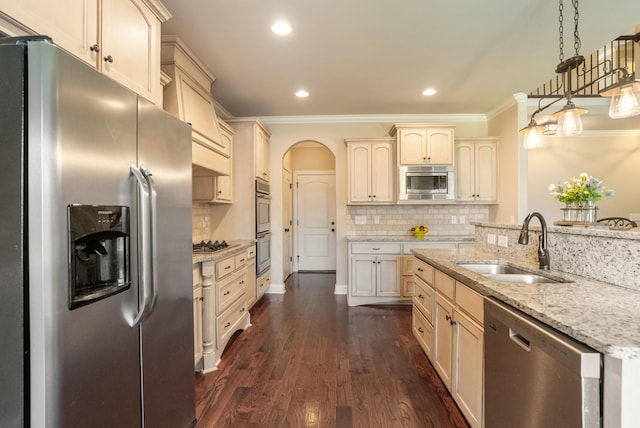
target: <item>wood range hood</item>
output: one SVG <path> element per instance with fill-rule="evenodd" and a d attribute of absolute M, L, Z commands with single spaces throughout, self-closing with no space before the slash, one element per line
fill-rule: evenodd
<path fill-rule="evenodd" d="M 163 97 L 163 103 L 164 109 L 192 126 L 192 154 L 193 176 L 205 176 L 230 175 L 231 169 L 231 147 L 222 139 L 211 93 L 211 87 L 216 78 L 200 61 L 184 42 L 175 35 L 163 35 L 161 45 L 161 68 L 171 81 L 164 86 Z"/>

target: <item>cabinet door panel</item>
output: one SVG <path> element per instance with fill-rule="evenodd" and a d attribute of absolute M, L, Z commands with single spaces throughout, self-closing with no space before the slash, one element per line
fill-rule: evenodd
<path fill-rule="evenodd" d="M 99 42 L 97 21 L 98 5 L 98 0 L 62 0 L 54 1 L 28 0 L 0 0 L 0 10 L 30 29 L 35 33 L 48 35 L 52 38 L 54 43 L 95 67 L 97 63 L 98 54 L 90 50 L 91 46 Z"/>
<path fill-rule="evenodd" d="M 453 306 L 443 297 L 436 293 L 435 312 L 435 340 L 433 364 L 440 376 L 447 389 L 451 390 L 451 367 L 452 359 L 453 331 L 451 323 L 453 315 Z"/>
<path fill-rule="evenodd" d="M 427 129 L 427 163 L 432 164 L 453 164 L 453 131 L 450 129 Z"/>
<path fill-rule="evenodd" d="M 497 183 L 496 147 L 495 143 L 481 143 L 476 145 L 475 155 L 476 159 L 475 166 L 475 191 L 478 200 L 487 201 L 495 201 L 497 198 Z"/>
<path fill-rule="evenodd" d="M 400 287 L 401 284 L 400 279 L 400 261 L 399 257 L 383 257 L 379 256 L 377 259 L 377 296 L 401 296 Z"/>
<path fill-rule="evenodd" d="M 453 353 L 454 357 L 451 393 L 472 427 L 482 427 L 483 366 L 483 329 L 460 311 L 454 310 L 454 335 L 455 339 Z"/>
<path fill-rule="evenodd" d="M 112 0 L 101 2 L 101 29 L 102 39 L 100 57 L 102 71 L 129 88 L 155 102 L 159 91 L 159 72 L 156 67 L 159 62 L 159 45 L 160 25 L 155 15 L 139 0 Z M 110 56 L 112 61 L 104 60 Z"/>
<path fill-rule="evenodd" d="M 352 262 L 351 272 L 352 278 L 352 292 L 354 296 L 375 296 L 376 290 L 376 267 L 377 265 L 375 256 L 355 256 L 351 258 Z"/>
<path fill-rule="evenodd" d="M 394 177 L 393 146 L 390 144 L 374 144 L 372 147 L 372 186 L 373 202 L 392 202 L 394 199 Z"/>
<path fill-rule="evenodd" d="M 426 162 L 426 145 L 427 137 L 425 129 L 400 129 L 399 131 L 400 151 L 399 149 L 400 159 L 399 163 L 402 165 L 422 164 Z"/>
<path fill-rule="evenodd" d="M 475 164 L 474 145 L 466 143 L 458 143 L 456 146 L 456 168 L 455 172 L 456 178 L 456 198 L 459 200 L 469 201 L 474 200 L 475 190 Z"/>
<path fill-rule="evenodd" d="M 371 190 L 370 186 L 371 180 L 371 146 L 368 144 L 354 144 L 350 146 L 349 179 L 349 198 L 350 202 L 370 202 Z"/>

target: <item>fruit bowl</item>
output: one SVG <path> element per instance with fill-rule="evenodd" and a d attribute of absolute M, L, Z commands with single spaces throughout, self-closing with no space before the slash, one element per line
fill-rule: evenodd
<path fill-rule="evenodd" d="M 429 231 L 428 227 L 422 226 L 415 226 L 410 229 L 411 233 L 413 234 L 415 238 L 419 239 L 423 239 L 425 235 Z"/>

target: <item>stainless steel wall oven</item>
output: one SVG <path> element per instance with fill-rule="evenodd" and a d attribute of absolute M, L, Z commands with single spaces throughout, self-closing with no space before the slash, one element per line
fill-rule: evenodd
<path fill-rule="evenodd" d="M 270 252 L 270 243 L 271 239 L 270 226 L 270 204 L 271 200 L 269 183 L 260 180 L 256 180 L 256 272 L 258 275 L 270 268 L 270 263 L 271 259 Z"/>

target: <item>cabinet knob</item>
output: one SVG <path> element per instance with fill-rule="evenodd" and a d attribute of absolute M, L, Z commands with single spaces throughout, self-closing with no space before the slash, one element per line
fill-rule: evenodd
<path fill-rule="evenodd" d="M 222 192 L 222 190 L 220 190 L 219 189 L 218 194 L 221 194 Z"/>
<path fill-rule="evenodd" d="M 113 57 L 110 55 L 104 57 L 104 61 L 109 63 L 113 63 Z"/>
<path fill-rule="evenodd" d="M 100 48 L 98 44 L 94 44 L 90 46 L 90 51 L 95 52 L 100 52 Z"/>

